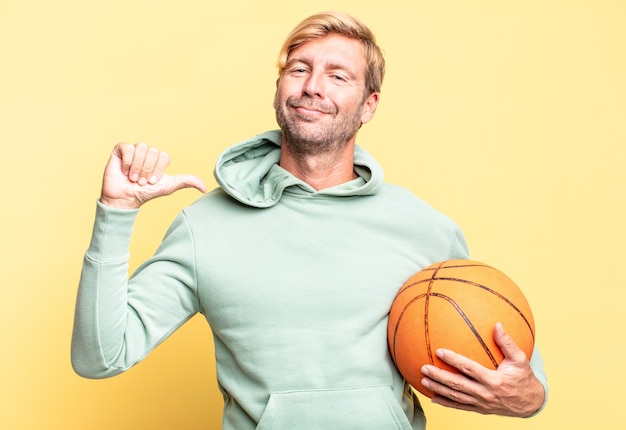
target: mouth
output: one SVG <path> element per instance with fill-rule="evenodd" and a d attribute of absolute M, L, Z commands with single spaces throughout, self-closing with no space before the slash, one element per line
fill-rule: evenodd
<path fill-rule="evenodd" d="M 328 113 L 319 110 L 306 107 L 294 107 L 294 108 L 299 115 L 304 116 L 310 117 L 315 116 L 321 116 L 326 114 Z"/>
<path fill-rule="evenodd" d="M 325 106 L 318 103 L 310 103 L 299 100 L 291 101 L 293 100 L 287 100 L 287 107 L 295 109 L 298 114 L 306 116 L 320 116 L 325 114 L 334 115 L 334 109 L 329 106 Z"/>

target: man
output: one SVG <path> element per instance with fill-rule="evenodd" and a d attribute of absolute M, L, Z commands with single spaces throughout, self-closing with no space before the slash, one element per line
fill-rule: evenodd
<path fill-rule="evenodd" d="M 295 28 L 282 47 L 274 106 L 281 131 L 267 132 L 227 149 L 218 159 L 215 174 L 220 186 L 186 209 L 174 221 L 157 252 L 127 280 L 127 252 L 135 215 L 142 203 L 189 186 L 205 192 L 203 181 L 192 175 L 168 176 L 164 171 L 169 161 L 167 154 L 142 144 L 117 144 L 106 167 L 91 244 L 85 256 L 78 296 L 72 346 L 72 360 L 75 370 L 83 376 L 97 378 L 112 376 L 130 368 L 197 312 L 203 313 L 213 330 L 219 386 L 224 398 L 223 429 L 424 429 L 425 419 L 417 398 L 394 367 L 386 343 L 387 314 L 397 290 L 413 274 L 428 264 L 447 259 L 468 257 L 464 238 L 455 224 L 404 189 L 383 183 L 381 167 L 355 141 L 358 129 L 374 117 L 384 72 L 384 59 L 369 29 L 352 17 L 338 12 L 311 16 Z M 530 362 L 499 325 L 494 335 L 506 358 L 495 372 L 450 351 L 438 351 L 442 359 L 463 372 L 457 375 L 431 366 L 424 366 L 424 384 L 438 395 L 433 401 L 453 408 L 523 417 L 536 413 L 544 403 L 547 388 L 540 357 L 535 350 Z"/>

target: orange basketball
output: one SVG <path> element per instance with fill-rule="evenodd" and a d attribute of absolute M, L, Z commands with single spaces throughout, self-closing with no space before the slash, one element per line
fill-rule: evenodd
<path fill-rule="evenodd" d="M 469 260 L 449 260 L 428 266 L 409 279 L 398 292 L 390 310 L 388 325 L 388 341 L 392 357 L 401 374 L 416 389 L 430 398 L 434 395 L 420 383 L 423 376 L 420 368 L 426 364 L 433 364 L 438 367 L 458 372 L 440 360 L 435 354 L 437 348 L 446 348 L 468 357 L 488 368 L 496 369 L 504 357 L 493 337 L 495 323 L 501 322 L 505 330 L 530 359 L 534 346 L 535 328 L 531 309 L 524 295 L 515 283 L 502 272 L 486 264 Z"/>

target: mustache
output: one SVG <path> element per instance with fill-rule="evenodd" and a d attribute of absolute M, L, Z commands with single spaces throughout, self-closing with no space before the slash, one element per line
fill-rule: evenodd
<path fill-rule="evenodd" d="M 336 108 L 332 105 L 328 105 L 316 100 L 309 97 L 305 97 L 293 98 L 287 98 L 286 105 L 287 107 L 296 108 L 302 108 L 320 111 L 321 113 L 336 115 Z"/>

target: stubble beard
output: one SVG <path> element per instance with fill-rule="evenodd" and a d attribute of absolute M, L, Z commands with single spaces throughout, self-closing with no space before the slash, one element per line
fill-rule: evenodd
<path fill-rule="evenodd" d="M 277 122 L 280 127 L 293 155 L 298 157 L 311 156 L 321 156 L 339 153 L 344 150 L 346 145 L 357 133 L 361 125 L 361 115 L 362 105 L 358 106 L 354 111 L 346 112 L 345 116 L 340 116 L 336 107 L 323 105 L 307 96 L 297 98 L 289 98 L 281 105 L 279 97 L 275 103 L 276 117 Z M 321 118 L 311 118 L 296 114 L 291 115 L 291 108 L 301 106 L 317 109 L 326 114 Z"/>

